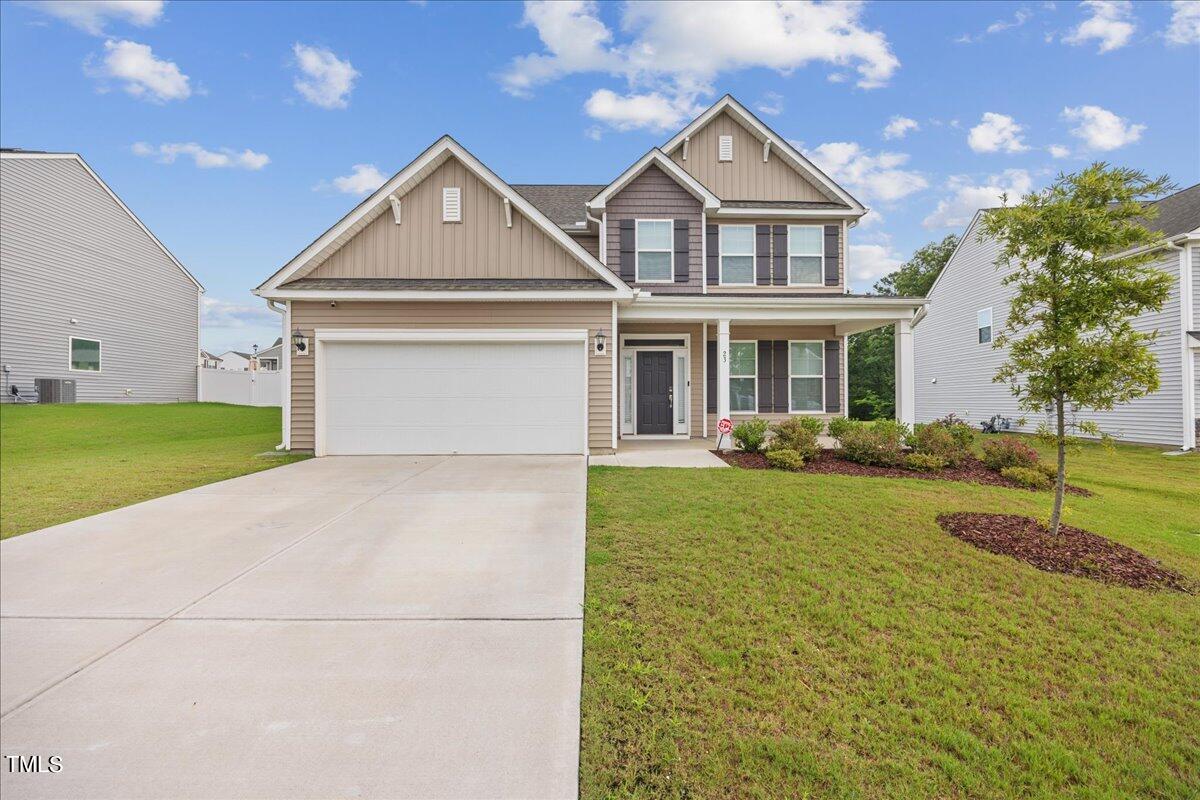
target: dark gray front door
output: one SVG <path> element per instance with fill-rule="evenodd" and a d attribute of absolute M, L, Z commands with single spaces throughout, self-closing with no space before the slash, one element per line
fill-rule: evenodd
<path fill-rule="evenodd" d="M 672 413 L 672 385 L 673 381 L 672 368 L 673 357 L 671 352 L 650 351 L 637 353 L 638 372 L 637 377 L 637 434 L 669 434 L 673 432 Z"/>

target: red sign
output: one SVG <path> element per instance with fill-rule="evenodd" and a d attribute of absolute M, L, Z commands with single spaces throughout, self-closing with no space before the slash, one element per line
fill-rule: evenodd
<path fill-rule="evenodd" d="M 718 432 L 722 434 L 729 434 L 733 428 L 731 420 L 727 418 L 722 418 L 717 425 Z"/>

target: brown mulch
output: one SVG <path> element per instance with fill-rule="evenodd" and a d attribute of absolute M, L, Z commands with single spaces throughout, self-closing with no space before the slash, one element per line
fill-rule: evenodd
<path fill-rule="evenodd" d="M 983 462 L 972 456 L 958 466 L 930 472 L 913 470 L 903 467 L 887 467 L 862 465 L 843 458 L 835 451 L 826 450 L 816 459 L 805 464 L 801 472 L 821 474 L 835 474 L 870 477 L 901 477 L 934 480 L 943 480 L 967 482 L 1035 491 L 1008 479 L 986 467 Z M 769 465 L 763 454 L 738 451 L 714 451 L 713 453 L 731 465 L 748 469 L 768 469 Z M 1094 494 L 1089 490 L 1068 484 L 1065 492 L 1085 497 Z"/>
<path fill-rule="evenodd" d="M 950 534 L 988 552 L 1010 556 L 1044 571 L 1078 576 L 1106 583 L 1142 589 L 1162 589 L 1193 593 L 1196 587 L 1192 582 L 1137 551 L 1098 535 L 1062 524 L 1058 536 L 1051 536 L 1049 529 L 1033 518 L 1015 515 L 960 512 L 937 516 L 937 522 Z"/>

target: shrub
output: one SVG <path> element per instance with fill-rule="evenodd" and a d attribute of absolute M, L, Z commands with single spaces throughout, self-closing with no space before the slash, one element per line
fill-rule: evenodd
<path fill-rule="evenodd" d="M 735 444 L 739 449 L 748 452 L 761 452 L 765 444 L 768 430 L 768 421 L 755 417 L 735 425 L 732 433 L 732 437 Z"/>
<path fill-rule="evenodd" d="M 790 449 L 774 449 L 766 451 L 765 457 L 772 468 L 790 471 L 798 471 L 804 466 L 805 460 L 801 453 Z"/>
<path fill-rule="evenodd" d="M 861 426 L 862 422 L 841 417 L 837 417 L 829 420 L 828 425 L 828 435 L 836 439 L 840 439 L 844 432 L 856 426 Z"/>
<path fill-rule="evenodd" d="M 842 455 L 849 460 L 866 465 L 895 466 L 904 462 L 903 444 L 907 433 L 907 426 L 892 421 L 882 420 L 870 425 L 857 424 L 843 431 L 839 439 Z"/>
<path fill-rule="evenodd" d="M 1057 478 L 1057 466 L 1049 462 L 1038 461 L 1034 468 L 1043 474 L 1053 483 Z"/>
<path fill-rule="evenodd" d="M 1053 483 L 1041 469 L 1015 466 L 1009 466 L 1000 470 L 1000 474 L 1004 477 L 1017 483 L 1026 488 L 1035 489 L 1048 489 Z"/>
<path fill-rule="evenodd" d="M 915 426 L 913 434 L 909 438 L 909 444 L 919 454 L 931 455 L 942 459 L 946 464 L 956 466 L 962 463 L 968 454 L 967 450 L 963 448 L 948 428 L 939 423 L 935 422 L 927 424 Z"/>
<path fill-rule="evenodd" d="M 773 437 L 767 450 L 795 451 L 806 461 L 810 461 L 818 457 L 821 448 L 816 438 L 824 426 L 820 419 L 809 417 L 791 417 L 770 426 Z"/>
<path fill-rule="evenodd" d="M 993 440 L 985 441 L 983 445 L 983 460 L 986 466 L 992 470 L 999 471 L 1009 467 L 1016 467 L 1033 470 L 1039 459 L 1037 451 L 1030 445 L 1010 436 L 1006 436 Z"/>
<path fill-rule="evenodd" d="M 908 454 L 905 460 L 906 466 L 910 469 L 925 472 L 941 470 L 948 465 L 946 459 L 934 454 L 917 452 Z"/>
<path fill-rule="evenodd" d="M 971 425 L 950 413 L 945 417 L 937 419 L 932 424 L 945 428 L 953 437 L 964 453 L 969 453 L 974 442 L 975 432 Z"/>

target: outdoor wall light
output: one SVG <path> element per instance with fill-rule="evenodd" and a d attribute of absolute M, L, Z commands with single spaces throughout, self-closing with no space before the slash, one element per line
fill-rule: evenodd
<path fill-rule="evenodd" d="M 298 356 L 307 355 L 308 349 L 308 341 L 301 330 L 298 328 L 292 332 L 291 338 L 295 351 Z"/>
<path fill-rule="evenodd" d="M 600 329 L 595 336 L 595 353 L 598 355 L 604 355 L 606 352 L 606 336 L 604 329 Z"/>

